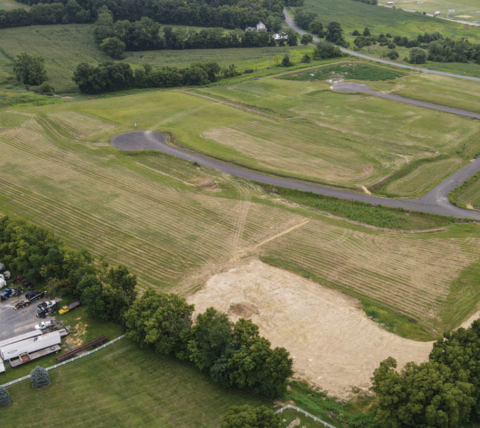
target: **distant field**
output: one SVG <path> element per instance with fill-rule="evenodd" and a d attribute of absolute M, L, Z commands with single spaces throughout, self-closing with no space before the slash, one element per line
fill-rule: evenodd
<path fill-rule="evenodd" d="M 390 33 L 394 35 L 415 37 L 420 33 L 438 31 L 449 37 L 468 37 L 471 41 L 475 40 L 480 41 L 480 27 L 465 28 L 463 24 L 459 24 L 422 15 L 384 7 L 377 7 L 357 1 L 347 0 L 305 0 L 305 9 L 317 13 L 321 21 L 325 23 L 332 21 L 340 22 L 345 31 L 349 33 L 356 29 L 360 31 L 367 27 L 376 34 L 383 33 Z M 474 2 L 476 0 L 466 0 Z"/>
<path fill-rule="evenodd" d="M 68 25 L 42 26 L 26 27 L 0 30 L 0 80 L 4 75 L 13 75 L 13 61 L 18 54 L 25 52 L 45 58 L 45 65 L 51 83 L 58 92 L 75 92 L 79 90 L 72 81 L 73 72 L 79 63 L 84 62 L 94 65 L 110 59 L 95 46 L 92 24 L 70 24 Z M 233 63 L 237 65 L 239 72 L 247 69 L 264 68 L 275 65 L 275 61 L 279 62 L 286 53 L 290 53 L 292 60 L 298 63 L 306 51 L 310 52 L 312 48 L 302 47 L 295 48 L 285 47 L 268 48 L 188 50 L 180 51 L 166 51 L 128 52 L 125 61 L 135 65 L 142 66 L 148 63 L 157 68 L 165 66 L 187 67 L 193 62 L 215 61 L 224 67 Z"/>
<path fill-rule="evenodd" d="M 472 225 L 451 226 L 446 232 L 423 234 L 406 234 L 367 229 L 328 217 L 268 194 L 253 184 L 164 155 L 138 154 L 129 156 L 111 147 L 108 142 L 113 135 L 131 130 L 137 121 L 138 128 L 174 132 L 179 143 L 204 149 L 223 147 L 222 155 L 238 155 L 239 132 L 264 145 L 263 162 L 293 164 L 317 172 L 311 165 L 325 165 L 317 170 L 354 172 L 367 156 L 385 157 L 400 145 L 352 136 L 348 138 L 333 129 L 314 126 L 304 120 L 271 120 L 255 114 L 225 106 L 214 101 L 174 91 L 154 91 L 135 95 L 20 109 L 12 107 L 0 113 L 0 120 L 5 129 L 0 134 L 0 213 L 20 215 L 38 224 L 51 227 L 73 247 L 83 246 L 113 262 L 124 263 L 138 275 L 141 289 L 148 285 L 190 294 L 236 255 L 262 244 L 258 250 L 264 259 L 398 313 L 405 313 L 433 332 L 455 325 L 472 312 L 479 301 L 477 264 L 480 247 L 480 232 Z M 239 92 L 264 101 L 266 106 L 278 99 L 281 113 L 303 102 L 307 113 L 318 109 L 315 121 L 322 121 L 320 111 L 338 110 L 340 105 L 367 101 L 357 98 L 318 98 L 323 107 L 319 111 L 316 93 L 327 95 L 318 82 L 294 82 L 269 78 L 239 85 Z M 464 122 L 455 126 L 456 117 L 446 115 L 435 122 L 446 126 L 433 133 L 431 147 L 448 147 L 451 141 L 441 136 L 449 129 L 466 128 Z M 416 223 L 422 229 L 439 227 L 425 215 L 414 224 L 415 215 L 403 216 L 407 229 Z M 231 146 L 209 143 L 206 138 L 224 134 Z M 265 149 L 280 148 L 286 158 L 265 158 Z M 412 143 L 403 149 L 418 154 Z M 412 115 L 412 124 L 426 119 Z M 288 234 L 284 232 L 299 224 L 303 225 Z M 362 221 L 361 215 L 348 218 Z M 396 227 L 394 218 L 387 226 Z M 354 105 L 348 113 L 355 116 Z M 306 217 L 313 220 L 303 226 Z"/>
<path fill-rule="evenodd" d="M 437 11 L 441 11 L 441 16 L 466 21 L 471 21 L 475 19 L 480 20 L 480 6 L 477 0 L 425 0 L 421 1 L 415 0 L 396 0 L 396 6 L 401 8 L 424 12 L 432 14 Z M 455 10 L 450 15 L 449 14 L 449 10 Z M 382 3 L 387 3 L 387 1 L 382 1 Z"/>
<path fill-rule="evenodd" d="M 324 81 L 289 81 L 278 78 L 266 78 L 203 89 L 196 91 L 291 118 L 288 123 L 288 132 L 281 131 L 281 127 L 261 124 L 258 120 L 248 125 L 225 126 L 202 134 L 205 138 L 223 146 L 223 150 L 234 149 L 243 155 L 236 158 L 238 162 L 246 162 L 245 157 L 256 159 L 256 165 L 271 169 L 276 165 L 292 173 L 301 169 L 303 175 L 319 180 L 352 186 L 360 185 L 371 186 L 393 172 L 402 169 L 413 160 L 432 157 L 441 154 L 470 156 L 480 150 L 480 127 L 478 123 L 467 119 L 401 104 L 369 96 L 353 94 L 339 94 L 329 90 L 329 84 Z M 435 182 L 438 174 L 430 174 L 432 168 L 441 171 L 441 167 L 429 165 L 422 181 L 412 180 L 401 195 L 408 196 L 418 193 Z M 192 147 L 226 158 L 221 149 L 211 144 L 203 143 Z M 387 83 L 379 83 L 380 88 L 403 87 L 406 77 Z M 304 74 L 320 73 L 316 67 L 301 73 Z"/>
<path fill-rule="evenodd" d="M 87 426 L 104 427 L 131 427 L 135 426 L 175 428 L 180 427 L 204 428 L 218 427 L 229 406 L 247 404 L 272 406 L 270 402 L 233 390 L 225 390 L 215 384 L 191 365 L 158 355 L 150 350 L 141 349 L 126 338 L 92 355 L 49 372 L 51 383 L 45 390 L 33 391 L 28 380 L 9 387 L 12 403 L 0 413 L 1 426 L 17 426 L 42 427 L 48 419 L 49 427 L 83 427 Z"/>
<path fill-rule="evenodd" d="M 27 9 L 30 7 L 22 3 L 17 2 L 14 0 L 0 0 L 0 10 L 9 10 L 17 8 L 23 8 Z"/>

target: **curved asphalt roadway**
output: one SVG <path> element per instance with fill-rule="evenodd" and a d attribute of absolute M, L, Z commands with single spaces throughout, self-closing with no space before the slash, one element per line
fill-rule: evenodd
<path fill-rule="evenodd" d="M 334 197 L 347 200 L 353 200 L 378 205 L 428 213 L 469 219 L 480 220 L 480 212 L 462 209 L 450 204 L 447 197 L 450 192 L 471 176 L 480 171 L 480 157 L 473 161 L 436 186 L 421 198 L 408 200 L 389 199 L 325 187 L 318 185 L 295 181 L 276 177 L 244 169 L 211 159 L 205 156 L 187 151 L 167 145 L 166 135 L 150 131 L 134 131 L 116 136 L 111 140 L 111 144 L 118 149 L 131 151 L 144 150 L 155 150 L 223 172 L 239 177 L 271 185 L 300 190 L 326 196 Z"/>
<path fill-rule="evenodd" d="M 480 119 L 480 114 L 467 111 L 426 102 L 419 101 L 412 99 L 390 94 L 374 91 L 370 87 L 369 85 L 351 82 L 345 82 L 343 83 L 334 84 L 331 89 L 338 92 L 347 93 L 366 93 L 370 95 L 390 100 L 404 103 L 424 108 L 426 108 L 457 115 L 474 118 L 475 119 Z"/>
<path fill-rule="evenodd" d="M 450 77 L 458 78 L 466 80 L 476 81 L 480 82 L 480 78 L 438 71 L 415 67 L 390 61 L 361 54 L 357 52 L 340 47 L 341 51 L 350 55 L 373 61 L 386 64 L 397 67 L 407 69 L 419 71 L 426 73 L 435 74 Z M 293 29 L 297 32 L 301 34 L 311 34 L 299 28 L 293 21 L 285 8 L 283 11 L 287 24 Z M 321 40 L 313 36 L 313 40 L 317 42 Z"/>

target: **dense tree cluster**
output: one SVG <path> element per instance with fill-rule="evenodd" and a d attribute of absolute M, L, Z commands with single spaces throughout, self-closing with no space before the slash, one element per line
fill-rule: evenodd
<path fill-rule="evenodd" d="M 190 361 L 200 370 L 210 375 L 214 381 L 225 387 L 233 386 L 272 398 L 282 396 L 286 389 L 288 378 L 293 375 L 292 366 L 293 361 L 284 348 L 271 349 L 271 342 L 260 336 L 258 327 L 249 320 L 241 319 L 234 324 L 228 320 L 227 315 L 210 308 L 203 314 L 198 315 L 195 324 L 192 319 L 194 307 L 175 294 L 165 294 L 148 289 L 141 298 L 135 301 L 125 315 L 127 336 L 143 346 L 151 346 L 158 352 L 165 355 L 174 355 L 180 359 Z"/>
<path fill-rule="evenodd" d="M 313 52 L 313 59 L 317 60 L 321 60 L 335 58 L 344 56 L 339 48 L 333 44 L 326 41 L 320 41 L 316 46 Z"/>
<path fill-rule="evenodd" d="M 256 407 L 248 405 L 241 406 L 231 406 L 224 418 L 219 428 L 271 428 L 279 426 L 282 419 L 280 415 L 276 415 L 273 410 L 270 409 L 265 406 Z"/>
<path fill-rule="evenodd" d="M 26 53 L 21 53 L 14 62 L 13 70 L 16 76 L 18 81 L 24 84 L 37 86 L 40 85 L 47 80 L 47 76 L 44 65 L 44 59 L 41 57 L 36 57 L 29 55 Z"/>
<path fill-rule="evenodd" d="M 231 29 L 237 28 L 244 29 L 249 26 L 255 25 L 260 21 L 265 22 L 273 18 L 282 18 L 283 4 L 281 0 L 271 0 L 267 2 L 259 0 L 253 0 L 246 3 L 239 0 L 190 0 L 188 3 L 182 0 L 132 0 L 128 1 L 120 0 L 77 0 L 78 7 L 72 8 L 69 15 L 66 10 L 68 2 L 75 0 L 21 0 L 24 4 L 33 5 L 30 11 L 19 9 L 0 13 L 0 28 L 40 24 L 46 23 L 32 20 L 31 10 L 38 6 L 45 7 L 49 10 L 54 7 L 56 11 L 54 20 L 47 23 L 83 22 L 96 20 L 99 12 L 104 6 L 111 10 L 115 21 L 126 20 L 133 22 L 138 21 L 143 17 L 148 17 L 157 23 L 210 27 L 221 27 Z M 59 11 L 63 6 L 65 10 L 63 14 Z"/>
<path fill-rule="evenodd" d="M 163 27 L 163 38 L 160 32 L 160 25 L 149 18 L 143 17 L 138 21 L 132 22 L 125 20 L 114 22 L 112 13 L 106 8 L 102 8 L 99 12 L 99 16 L 94 31 L 95 39 L 100 48 L 111 57 L 115 59 L 121 59 L 125 50 L 134 51 L 168 49 L 187 49 L 260 47 L 275 46 L 276 42 L 271 32 L 264 32 L 246 31 L 238 29 L 233 31 L 226 31 L 222 28 L 209 28 L 198 31 L 193 31 L 186 28 L 179 28 L 175 31 L 170 27 Z M 287 42 L 291 45 L 297 45 L 297 34 L 291 30 L 286 30 L 289 35 Z M 271 26 L 276 26 L 274 21 Z"/>
<path fill-rule="evenodd" d="M 94 94 L 136 88 L 158 88 L 184 86 L 192 86 L 205 85 L 218 80 L 220 73 L 230 77 L 237 74 L 235 70 L 230 67 L 223 71 L 217 63 L 193 63 L 190 67 L 180 69 L 172 67 L 164 67 L 160 69 L 153 70 L 151 66 L 147 64 L 144 68 L 138 68 L 133 70 L 130 64 L 111 62 L 105 62 L 95 67 L 86 63 L 82 63 L 78 65 L 74 73 L 73 80 L 78 86 L 81 92 L 88 94 Z"/>
<path fill-rule="evenodd" d="M 386 359 L 374 373 L 372 390 L 377 394 L 373 413 L 377 422 L 388 428 L 405 427 L 430 428 L 458 428 L 469 422 L 478 422 L 480 418 L 480 320 L 476 320 L 469 329 L 461 328 L 445 335 L 434 344 L 428 362 L 418 365 L 410 362 L 399 374 L 396 370 L 397 363 L 393 358 Z"/>
<path fill-rule="evenodd" d="M 110 267 L 105 263 L 98 263 L 86 249 L 73 250 L 65 246 L 54 234 L 51 230 L 28 223 L 20 219 L 12 219 L 6 216 L 0 219 L 0 258 L 12 271 L 21 273 L 25 279 L 32 282 L 45 284 L 48 291 L 52 294 L 65 294 L 79 298 L 91 316 L 101 320 L 121 323 L 124 312 L 130 307 L 135 298 L 136 277 L 130 273 L 126 267 L 121 265 Z"/>
<path fill-rule="evenodd" d="M 304 9 L 296 9 L 295 13 L 294 18 L 295 23 L 301 28 L 308 30 L 310 29 L 310 26 L 313 21 L 315 21 L 318 16 L 316 13 L 303 10 Z"/>
<path fill-rule="evenodd" d="M 28 11 L 22 8 L 9 10 L 0 10 L 0 28 L 20 27 L 34 25 L 48 25 L 57 24 L 82 23 L 91 22 L 92 18 L 90 11 L 87 11 L 78 4 L 76 0 L 68 0 L 68 2 L 40 2 L 32 6 Z"/>

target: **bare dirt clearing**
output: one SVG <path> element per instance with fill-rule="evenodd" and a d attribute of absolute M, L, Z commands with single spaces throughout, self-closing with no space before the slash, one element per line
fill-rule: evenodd
<path fill-rule="evenodd" d="M 250 259 L 227 271 L 217 274 L 210 278 L 203 290 L 190 297 L 188 302 L 194 304 L 198 313 L 212 306 L 227 313 L 235 322 L 239 317 L 249 318 L 259 326 L 261 333 L 271 341 L 273 346 L 282 346 L 289 350 L 294 359 L 295 374 L 321 387 L 331 394 L 341 397 L 349 397 L 353 387 L 368 388 L 373 371 L 381 361 L 391 356 L 397 359 L 400 368 L 409 361 L 423 362 L 427 360 L 432 346 L 432 342 L 418 342 L 401 338 L 385 331 L 367 317 L 359 307 L 358 300 L 287 271 L 269 266 L 256 259 Z"/>

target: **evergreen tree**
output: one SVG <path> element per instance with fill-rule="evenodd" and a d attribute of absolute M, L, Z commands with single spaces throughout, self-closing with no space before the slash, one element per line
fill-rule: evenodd
<path fill-rule="evenodd" d="M 0 386 L 0 408 L 5 407 L 6 407 L 10 402 L 11 401 L 9 392 L 2 386 Z"/>
<path fill-rule="evenodd" d="M 30 377 L 33 388 L 38 389 L 44 388 L 45 387 L 49 385 L 50 383 L 49 375 L 47 370 L 39 366 L 36 366 L 32 371 L 30 375 Z"/>

